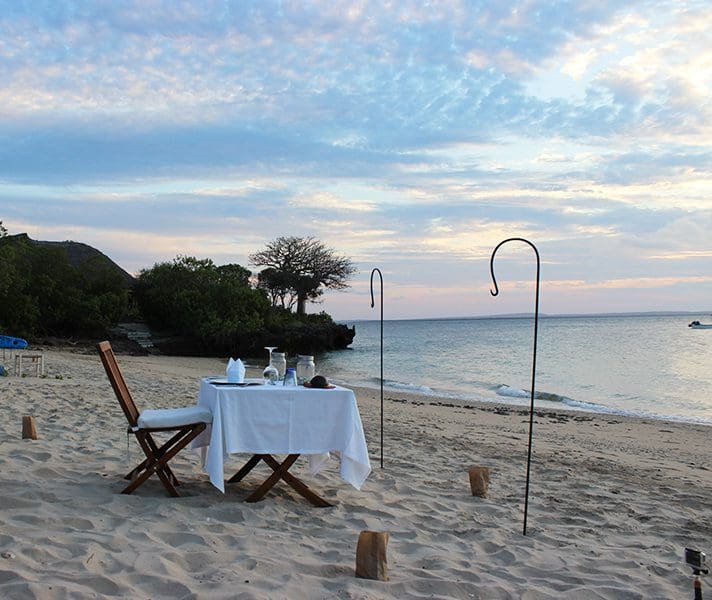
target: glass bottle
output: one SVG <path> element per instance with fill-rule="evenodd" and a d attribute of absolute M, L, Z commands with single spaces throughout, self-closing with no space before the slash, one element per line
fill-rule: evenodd
<path fill-rule="evenodd" d="M 311 355 L 298 355 L 296 370 L 297 383 L 301 385 L 311 380 L 315 374 L 315 368 L 314 357 Z"/>
<path fill-rule="evenodd" d="M 278 378 L 282 379 L 286 371 L 286 357 L 285 353 L 277 352 L 272 352 L 270 363 L 277 369 L 278 373 Z"/>

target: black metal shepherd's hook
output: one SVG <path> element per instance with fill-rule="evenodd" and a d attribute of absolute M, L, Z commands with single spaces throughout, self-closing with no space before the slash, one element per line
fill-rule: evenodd
<path fill-rule="evenodd" d="M 516 237 L 506 239 L 498 244 L 492 253 L 490 263 L 490 268 L 492 280 L 495 288 L 491 293 L 493 296 L 497 296 L 499 292 L 494 271 L 494 260 L 497 250 L 506 243 L 512 241 L 520 241 L 529 245 L 535 251 L 537 267 L 536 272 L 535 306 L 534 319 L 534 332 L 532 365 L 531 386 L 530 415 L 526 482 L 523 533 L 526 537 L 528 503 L 532 448 L 532 438 L 534 414 L 535 383 L 536 371 L 537 344 L 538 328 L 539 302 L 540 266 L 540 258 L 539 253 L 535 245 L 527 239 Z"/>
<path fill-rule="evenodd" d="M 373 280 L 374 273 L 378 273 L 380 280 L 380 404 L 381 408 L 380 421 L 380 467 L 383 468 L 384 464 L 383 452 L 384 410 L 383 387 L 383 300 L 383 277 L 380 269 L 374 268 L 371 273 L 370 280 L 371 304 L 372 309 L 375 305 L 374 299 Z"/>

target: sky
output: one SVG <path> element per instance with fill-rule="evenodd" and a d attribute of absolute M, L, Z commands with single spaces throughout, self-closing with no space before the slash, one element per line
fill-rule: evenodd
<path fill-rule="evenodd" d="M 530 240 L 541 256 L 541 311 L 549 314 L 684 310 L 712 312 L 712 4 L 707 0 L 454 1 L 125 0 L 0 0 L 0 219 L 10 234 L 26 233 L 36 240 L 74 240 L 96 247 L 132 274 L 181 255 L 212 259 L 216 264 L 237 263 L 256 271 L 247 258 L 279 236 L 313 236 L 352 261 L 357 270 L 348 290 L 328 292 L 308 312 L 324 311 L 342 320 L 378 318 L 380 282 L 374 277 L 376 308 L 370 308 L 370 273 L 377 267 L 383 275 L 384 318 L 427 318 L 530 312 L 534 307 L 535 253 L 525 242 L 509 241 L 496 251 L 495 270 L 501 294 L 491 296 L 490 256 L 499 243 L 512 237 Z"/>

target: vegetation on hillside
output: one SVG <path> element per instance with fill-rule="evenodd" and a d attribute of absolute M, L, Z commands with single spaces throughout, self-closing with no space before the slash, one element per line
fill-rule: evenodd
<path fill-rule="evenodd" d="M 0 237 L 0 333 L 20 337 L 44 336 L 89 337 L 102 335 L 128 311 L 129 290 L 120 274 L 99 254 L 89 257 L 77 268 L 71 265 L 63 248 L 59 246 L 44 246 L 36 244 L 25 235 L 9 236 L 3 227 Z"/>
<path fill-rule="evenodd" d="M 71 338 L 97 338 L 109 336 L 111 328 L 123 320 L 142 319 L 155 332 L 159 349 L 176 354 L 233 355 L 252 356 L 263 353 L 264 345 L 275 345 L 288 352 L 312 352 L 345 347 L 353 340 L 353 330 L 337 324 L 326 314 L 295 314 L 291 309 L 309 300 L 314 301 L 321 295 L 321 286 L 346 288 L 345 280 L 353 270 L 348 259 L 336 257 L 331 250 L 311 238 L 288 238 L 295 250 L 302 249 L 293 261 L 269 267 L 255 278 L 249 270 L 237 264 L 217 266 L 209 259 L 181 256 L 143 270 L 135 280 L 100 252 L 82 244 L 33 241 L 24 234 L 9 236 L 0 220 L 0 334 L 29 338 L 52 336 Z M 307 250 L 318 263 L 308 275 L 307 270 Z M 281 237 L 267 249 L 282 248 Z"/>
<path fill-rule="evenodd" d="M 141 272 L 134 290 L 134 295 L 141 313 L 151 327 L 156 330 L 200 341 L 201 344 L 226 341 L 243 334 L 253 333 L 263 328 L 269 309 L 269 303 L 263 293 L 250 287 L 248 278 L 250 272 L 236 264 L 218 268 L 211 260 L 179 256 L 171 262 L 159 263 Z"/>
<path fill-rule="evenodd" d="M 313 352 L 347 346 L 352 340 L 352 331 L 336 323 L 325 313 L 314 315 L 297 315 L 286 309 L 272 305 L 263 289 L 251 287 L 249 271 L 236 263 L 217 267 L 211 260 L 180 256 L 170 262 L 159 263 L 141 272 L 134 290 L 134 295 L 141 313 L 149 325 L 157 334 L 159 347 L 174 354 L 221 355 L 228 354 L 250 356 L 262 354 L 265 345 L 275 345 L 288 352 Z"/>

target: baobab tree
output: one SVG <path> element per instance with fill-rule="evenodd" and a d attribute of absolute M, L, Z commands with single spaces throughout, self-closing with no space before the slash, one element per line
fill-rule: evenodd
<path fill-rule="evenodd" d="M 266 291 L 270 297 L 273 305 L 281 304 L 285 308 L 292 309 L 296 303 L 296 314 L 305 314 L 307 301 L 314 301 L 322 295 L 325 288 L 334 289 L 343 289 L 349 287 L 347 281 L 356 270 L 349 258 L 337 255 L 335 251 L 313 237 L 295 237 L 280 237 L 268 243 L 264 250 L 250 255 L 249 260 L 252 265 L 266 268 L 258 274 L 258 286 Z"/>

